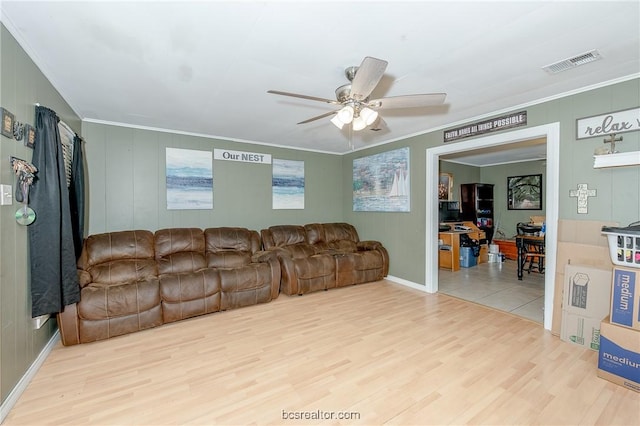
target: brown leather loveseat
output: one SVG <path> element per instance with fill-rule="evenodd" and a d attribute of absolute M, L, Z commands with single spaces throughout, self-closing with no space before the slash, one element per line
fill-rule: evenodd
<path fill-rule="evenodd" d="M 153 233 L 146 230 L 124 231 L 92 235 L 85 239 L 83 251 L 78 263 L 82 299 L 77 304 L 66 306 L 64 312 L 57 314 L 63 345 L 91 342 L 145 329 L 191 317 L 270 301 L 278 296 L 280 281 L 280 265 L 274 253 L 262 251 L 260 237 L 257 231 L 240 228 L 221 227 L 204 229 L 194 228 L 177 228 L 160 230 Z"/>
<path fill-rule="evenodd" d="M 389 253 L 379 241 L 360 241 L 355 226 L 345 223 L 314 223 L 305 225 L 280 225 L 261 230 L 264 250 L 276 252 L 281 264 L 281 282 L 280 291 L 288 295 L 301 294 L 338 287 L 381 280 L 389 273 Z"/>

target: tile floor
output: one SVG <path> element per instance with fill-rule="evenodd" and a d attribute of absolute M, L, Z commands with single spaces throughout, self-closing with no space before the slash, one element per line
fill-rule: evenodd
<path fill-rule="evenodd" d="M 518 281 L 516 261 L 507 259 L 504 263 L 483 263 L 470 268 L 463 268 L 454 272 L 443 269 L 439 269 L 439 292 L 515 314 L 543 324 L 544 297 L 544 275 L 532 271 L 529 275 L 525 270 L 522 281 Z"/>

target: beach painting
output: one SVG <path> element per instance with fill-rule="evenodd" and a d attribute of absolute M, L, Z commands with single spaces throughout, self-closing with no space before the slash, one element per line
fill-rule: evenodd
<path fill-rule="evenodd" d="M 167 209 L 171 210 L 202 209 L 213 209 L 213 164 L 211 151 L 206 151 L 172 148 L 166 148 L 166 177 L 167 199 Z"/>
<path fill-rule="evenodd" d="M 304 161 L 273 159 L 272 166 L 272 201 L 273 209 L 304 209 L 304 192 L 305 186 L 304 165 Z"/>
<path fill-rule="evenodd" d="M 397 149 L 353 160 L 353 211 L 398 212 L 410 212 L 410 184 L 409 147 Z"/>

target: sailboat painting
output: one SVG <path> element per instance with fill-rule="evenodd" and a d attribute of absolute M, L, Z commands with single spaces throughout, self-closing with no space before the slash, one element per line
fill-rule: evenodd
<path fill-rule="evenodd" d="M 353 160 L 353 211 L 404 212 L 410 212 L 410 184 L 409 147 L 397 149 Z"/>

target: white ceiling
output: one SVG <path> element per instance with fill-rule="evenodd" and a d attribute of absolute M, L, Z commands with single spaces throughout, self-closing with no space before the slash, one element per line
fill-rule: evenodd
<path fill-rule="evenodd" d="M 344 68 L 359 64 L 366 55 L 389 61 L 385 76 L 372 94 L 372 98 L 419 93 L 447 92 L 444 106 L 380 112 L 387 124 L 386 130 L 356 132 L 353 137 L 355 149 L 393 141 L 558 96 L 640 75 L 640 1 L 581 1 L 576 2 L 396 1 L 205 1 L 75 2 L 2 0 L 0 17 L 5 25 L 83 121 L 162 129 L 234 140 L 333 153 L 349 152 L 348 133 L 338 130 L 327 118 L 301 125 L 296 123 L 332 110 L 330 104 L 268 94 L 269 89 L 333 99 L 335 89 L 346 82 Z M 551 76 L 541 67 L 597 49 L 604 59 Z"/>

